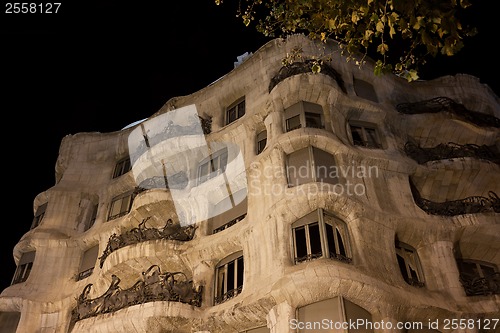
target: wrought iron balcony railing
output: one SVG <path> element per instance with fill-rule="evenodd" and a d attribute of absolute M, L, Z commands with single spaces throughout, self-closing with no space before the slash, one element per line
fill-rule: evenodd
<path fill-rule="evenodd" d="M 431 99 L 418 102 L 408 103 L 401 103 L 396 106 L 397 111 L 404 114 L 417 114 L 430 113 L 449 112 L 454 114 L 469 122 L 481 126 L 500 128 L 500 119 L 494 116 L 475 111 L 468 110 L 465 106 L 447 97 L 437 97 Z"/>
<path fill-rule="evenodd" d="M 129 288 L 124 289 L 119 286 L 121 279 L 117 276 L 113 274 L 111 283 L 107 291 L 100 296 L 93 299 L 89 298 L 90 291 L 93 285 L 89 284 L 85 287 L 77 299 L 77 304 L 71 313 L 71 320 L 72 324 L 80 320 L 106 313 L 111 313 L 126 307 L 153 301 L 169 301 L 185 303 L 195 306 L 200 307 L 202 299 L 202 286 L 194 287 L 193 281 L 188 279 L 184 273 L 180 272 L 169 273 L 171 272 L 162 273 L 158 265 L 152 265 L 149 269 L 142 273 L 142 278 Z"/>
<path fill-rule="evenodd" d="M 434 202 L 428 199 L 422 198 L 418 190 L 414 185 L 412 181 L 410 181 L 410 185 L 415 203 L 423 210 L 427 213 L 432 215 L 451 216 L 479 213 L 490 212 L 500 213 L 500 199 L 496 193 L 492 191 L 488 191 L 489 197 L 477 196 L 471 196 L 463 199 L 441 202 Z"/>
<path fill-rule="evenodd" d="M 275 76 L 271 80 L 268 89 L 270 93 L 276 85 L 287 78 L 296 75 L 306 73 L 313 73 L 311 68 L 312 64 L 312 60 L 307 60 L 300 62 L 295 62 L 287 66 L 283 66 Z M 332 78 L 338 85 L 345 94 L 347 92 L 344 83 L 341 76 L 337 71 L 327 64 L 323 64 L 321 68 L 321 74 L 324 74 Z"/>
<path fill-rule="evenodd" d="M 113 252 L 123 247 L 150 240 L 164 239 L 168 240 L 187 241 L 192 240 L 197 227 L 193 225 L 182 227 L 178 224 L 174 224 L 172 220 L 168 219 L 164 227 L 159 229 L 147 227 L 146 224 L 150 217 L 144 219 L 138 226 L 120 235 L 113 234 L 109 239 L 106 247 L 101 257 L 99 257 L 100 261 L 100 267 L 102 267 L 106 258 Z"/>
<path fill-rule="evenodd" d="M 407 142 L 404 147 L 404 150 L 407 155 L 418 163 L 423 164 L 429 161 L 442 160 L 455 158 L 468 157 L 491 161 L 496 164 L 500 164 L 500 153 L 495 146 L 468 144 L 462 145 L 451 142 L 447 143 L 443 143 L 431 148 L 423 148 L 412 142 Z"/>
<path fill-rule="evenodd" d="M 465 291 L 467 296 L 487 295 L 500 294 L 500 272 L 496 272 L 484 277 L 469 277 L 462 274 L 460 276 L 460 281 Z"/>

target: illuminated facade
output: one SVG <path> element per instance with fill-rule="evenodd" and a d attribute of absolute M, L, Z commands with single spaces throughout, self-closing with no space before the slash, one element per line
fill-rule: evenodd
<path fill-rule="evenodd" d="M 323 49 L 300 35 L 267 43 L 221 79 L 193 94 L 169 100 L 158 112 L 143 122 L 112 133 L 80 133 L 63 138 L 56 164 L 56 184 L 34 198 L 34 224 L 13 249 L 17 268 L 12 284 L 0 294 L 0 325 L 2 333 L 211 332 L 450 332 L 460 323 L 461 332 L 490 332 L 500 329 L 500 192 L 500 104 L 497 96 L 474 77 L 463 75 L 409 83 L 397 76 L 374 77 L 371 62 L 361 69 L 341 58 L 334 42 Z M 309 61 L 320 52 L 331 53 L 333 60 L 324 64 L 320 73 L 311 73 Z M 299 46 L 303 57 L 292 65 L 284 67 L 281 60 Z"/>

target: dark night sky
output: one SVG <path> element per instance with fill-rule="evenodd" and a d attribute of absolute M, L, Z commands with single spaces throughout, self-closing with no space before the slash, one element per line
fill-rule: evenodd
<path fill-rule="evenodd" d="M 29 229 L 33 216 L 33 201 L 36 195 L 55 185 L 55 164 L 61 139 L 66 135 L 81 132 L 109 132 L 116 131 L 135 121 L 151 116 L 171 97 L 189 94 L 206 86 L 231 70 L 236 57 L 247 51 L 254 52 L 268 40 L 250 28 L 246 28 L 235 15 L 237 0 L 226 0 L 223 6 L 216 6 L 213 0 L 181 1 L 144 1 L 127 4 L 117 0 L 85 1 L 63 1 L 58 14 L 5 14 L 3 7 L 0 19 L 0 52 L 1 56 L 0 83 L 0 108 L 4 116 L 5 178 L 8 182 L 4 188 L 4 237 L 0 249 L 2 268 L 0 272 L 0 291 L 9 285 L 16 267 L 11 253 L 14 246 Z M 426 79 L 446 74 L 465 73 L 477 76 L 499 94 L 498 68 L 491 44 L 498 40 L 495 11 L 487 8 L 495 1 L 473 1 L 474 14 L 472 18 L 479 30 L 479 35 L 466 42 L 466 47 L 454 58 L 439 58 L 430 63 L 424 73 Z"/>

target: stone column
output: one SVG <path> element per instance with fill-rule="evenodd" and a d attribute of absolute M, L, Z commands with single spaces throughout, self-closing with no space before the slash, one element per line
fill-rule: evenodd
<path fill-rule="evenodd" d="M 292 319 L 295 319 L 295 312 L 293 308 L 286 302 L 282 302 L 272 308 L 269 312 L 267 316 L 267 326 L 270 330 L 271 333 L 278 333 L 293 332 L 290 328 L 290 323 Z"/>

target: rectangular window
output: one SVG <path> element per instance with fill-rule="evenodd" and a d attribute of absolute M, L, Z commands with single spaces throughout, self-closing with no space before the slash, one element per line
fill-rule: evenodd
<path fill-rule="evenodd" d="M 260 154 L 264 149 L 266 145 L 267 141 L 267 131 L 265 130 L 257 134 L 256 143 L 256 154 Z"/>
<path fill-rule="evenodd" d="M 285 109 L 285 131 L 288 132 L 300 128 L 304 127 L 315 128 L 324 128 L 323 113 L 323 109 L 321 105 L 309 102 L 301 101 Z"/>
<path fill-rule="evenodd" d="M 297 333 L 314 333 L 318 332 L 331 333 L 343 333 L 353 332 L 373 333 L 373 327 L 362 327 L 358 329 L 345 327 L 332 327 L 314 326 L 316 323 L 321 324 L 324 322 L 331 323 L 347 323 L 360 321 L 373 323 L 371 314 L 365 309 L 340 296 L 302 306 L 297 309 L 297 318 L 299 323 L 309 323 L 313 325 L 303 325 L 297 329 Z"/>
<path fill-rule="evenodd" d="M 247 191 L 244 189 L 234 193 L 230 193 L 229 196 L 220 201 L 214 208 L 214 210 L 210 212 L 212 217 L 209 223 L 210 228 L 213 234 L 220 232 L 230 227 L 243 220 L 247 214 Z"/>
<path fill-rule="evenodd" d="M 37 227 L 41 222 L 45 214 L 47 206 L 48 203 L 43 203 L 45 204 L 40 205 L 37 209 L 31 225 L 30 229 L 33 229 Z"/>
<path fill-rule="evenodd" d="M 243 285 L 244 267 L 243 255 L 240 252 L 230 256 L 223 260 L 217 265 L 216 282 L 216 287 L 215 304 L 219 304 L 228 300 L 236 296 L 241 293 Z"/>
<path fill-rule="evenodd" d="M 242 99 L 229 107 L 226 112 L 226 125 L 227 125 L 233 122 L 242 117 L 245 113 L 245 99 Z"/>
<path fill-rule="evenodd" d="M 339 260 L 347 263 L 351 263 L 346 224 L 321 209 L 312 212 L 297 220 L 292 226 L 292 240 L 294 252 L 294 264 L 323 257 Z"/>
<path fill-rule="evenodd" d="M 23 253 L 20 259 L 16 270 L 14 276 L 12 283 L 13 284 L 21 283 L 27 280 L 32 268 L 35 257 L 35 251 L 33 251 L 29 252 Z"/>
<path fill-rule="evenodd" d="M 0 324 L 1 332 L 4 333 L 16 333 L 21 314 L 20 312 L 9 312 L 1 311 L 0 314 Z"/>
<path fill-rule="evenodd" d="M 127 173 L 127 172 L 131 170 L 131 162 L 129 157 L 126 158 L 121 160 L 116 164 L 113 174 L 113 178 L 116 178 Z"/>
<path fill-rule="evenodd" d="M 467 296 L 484 295 L 500 294 L 500 273 L 494 264 L 482 261 L 467 259 L 456 259 L 460 274 L 460 280 L 465 290 Z"/>
<path fill-rule="evenodd" d="M 198 185 L 203 183 L 210 179 L 211 179 L 225 172 L 228 160 L 228 152 L 227 147 L 211 155 L 211 157 L 209 160 L 205 159 L 199 164 L 198 171 Z"/>
<path fill-rule="evenodd" d="M 354 145 L 359 146 L 370 148 L 381 149 L 382 147 L 375 125 L 362 125 L 350 124 L 351 134 Z"/>
<path fill-rule="evenodd" d="M 336 172 L 335 161 L 334 157 L 329 153 L 314 147 L 306 147 L 293 152 L 287 156 L 287 169 L 288 183 L 290 187 L 297 186 L 311 182 L 317 182 L 333 184 L 338 184 L 338 173 Z"/>
<path fill-rule="evenodd" d="M 397 241 L 396 242 L 396 251 L 397 261 L 402 275 L 404 280 L 409 284 L 413 286 L 424 287 L 422 269 L 421 271 L 420 262 L 416 250 L 407 244 Z"/>
<path fill-rule="evenodd" d="M 108 221 L 118 218 L 127 214 L 128 214 L 132 206 L 133 200 L 134 196 L 135 198 L 135 193 L 130 193 L 115 198 L 111 203 L 108 216 Z"/>
<path fill-rule="evenodd" d="M 96 245 L 86 251 L 85 252 L 83 256 L 79 271 L 77 278 L 77 280 L 81 280 L 91 275 L 98 257 L 99 246 L 97 245 Z"/>

